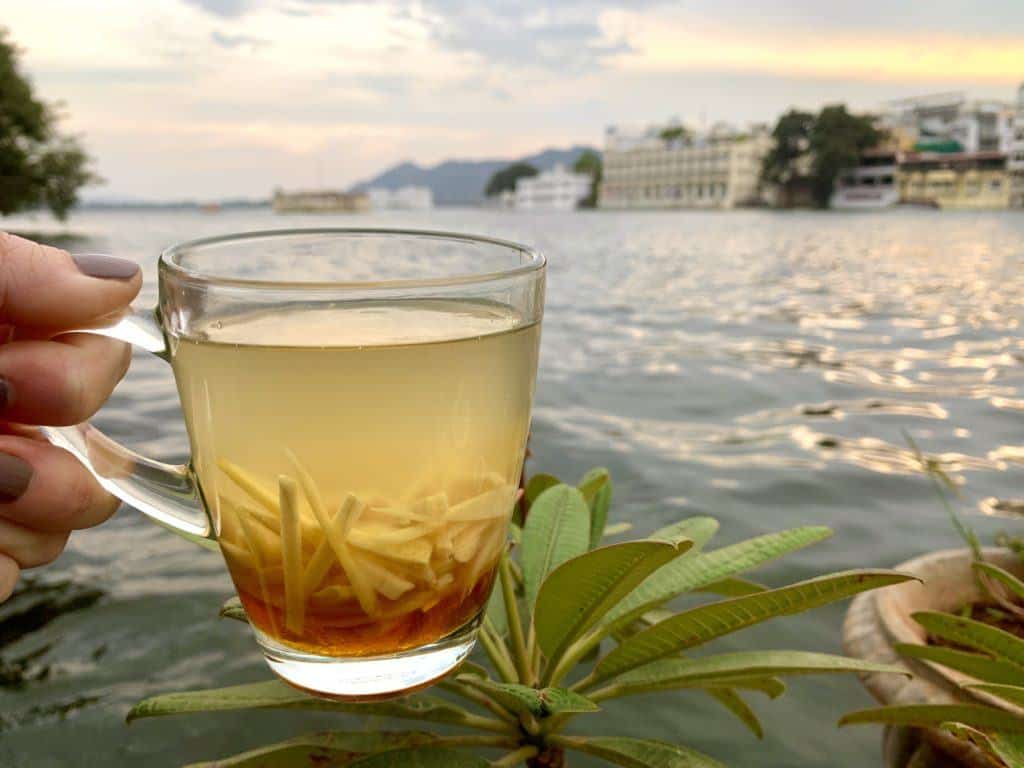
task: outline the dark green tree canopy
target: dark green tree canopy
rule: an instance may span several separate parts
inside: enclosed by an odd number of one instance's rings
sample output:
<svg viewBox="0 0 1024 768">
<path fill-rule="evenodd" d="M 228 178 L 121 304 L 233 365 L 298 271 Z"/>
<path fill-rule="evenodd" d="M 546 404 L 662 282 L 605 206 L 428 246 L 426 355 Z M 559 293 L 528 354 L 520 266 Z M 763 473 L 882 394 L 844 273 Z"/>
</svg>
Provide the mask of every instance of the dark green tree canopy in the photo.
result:
<svg viewBox="0 0 1024 768">
<path fill-rule="evenodd" d="M 579 173 L 585 173 L 591 176 L 592 182 L 590 194 L 580 202 L 580 207 L 591 208 L 596 207 L 598 189 L 603 173 L 602 157 L 592 150 L 585 150 L 577 159 L 573 166 L 573 171 Z"/>
<path fill-rule="evenodd" d="M 489 180 L 485 188 L 485 196 L 490 197 L 498 195 L 505 191 L 514 191 L 516 183 L 520 178 L 532 177 L 538 174 L 538 170 L 533 166 L 527 163 L 514 163 L 494 173 Z"/>
<path fill-rule="evenodd" d="M 98 181 L 89 168 L 90 159 L 75 139 L 60 135 L 57 130 L 58 115 L 53 107 L 38 99 L 33 93 L 31 84 L 19 70 L 18 49 L 11 43 L 5 30 L 0 27 L 0 215 L 7 215 L 18 211 L 46 205 L 61 220 L 77 201 L 78 190 L 88 183 Z"/>
</svg>

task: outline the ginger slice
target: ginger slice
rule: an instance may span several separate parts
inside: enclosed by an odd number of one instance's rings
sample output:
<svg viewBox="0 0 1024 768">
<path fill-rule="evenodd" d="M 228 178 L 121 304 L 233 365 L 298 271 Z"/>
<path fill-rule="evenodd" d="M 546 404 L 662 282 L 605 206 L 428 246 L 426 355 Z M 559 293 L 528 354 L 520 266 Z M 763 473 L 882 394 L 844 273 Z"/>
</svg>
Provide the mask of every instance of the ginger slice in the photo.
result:
<svg viewBox="0 0 1024 768">
<path fill-rule="evenodd" d="M 419 514 L 405 505 L 384 503 L 370 503 L 367 515 L 404 526 L 431 522 L 429 518 Z"/>
<path fill-rule="evenodd" d="M 396 544 L 380 540 L 374 536 L 372 532 L 359 529 L 350 530 L 349 541 L 355 547 L 393 560 L 420 565 L 426 565 L 430 562 L 433 546 L 421 537 L 413 541 Z"/>
<path fill-rule="evenodd" d="M 239 509 L 237 517 L 239 522 L 239 527 L 243 537 L 256 562 L 256 569 L 257 583 L 263 603 L 269 607 L 272 606 L 271 595 L 264 572 L 264 562 L 256 541 L 254 531 L 256 527 L 251 521 L 243 509 Z M 276 636 L 279 632 L 273 610 L 267 610 L 272 631 Z"/>
<path fill-rule="evenodd" d="M 453 548 L 453 558 L 460 563 L 466 563 L 472 560 L 475 554 L 479 551 L 483 538 L 491 527 L 497 525 L 491 521 L 484 520 L 462 524 L 452 536 Z"/>
<path fill-rule="evenodd" d="M 407 592 L 413 589 L 415 585 L 411 582 L 396 574 L 370 555 L 362 555 L 357 557 L 357 561 L 364 570 L 374 589 L 389 600 L 396 600 Z"/>
<path fill-rule="evenodd" d="M 303 588 L 302 541 L 298 504 L 298 489 L 294 479 L 282 474 L 278 478 L 280 515 L 280 530 L 282 545 L 282 561 L 284 576 L 286 619 L 286 628 L 297 634 L 302 634 L 305 620 L 305 596 Z"/>
<path fill-rule="evenodd" d="M 309 598 L 309 606 L 314 610 L 320 612 L 334 611 L 339 609 L 355 600 L 355 592 L 351 588 L 338 585 L 333 585 L 313 593 Z"/>
<path fill-rule="evenodd" d="M 250 551 L 226 539 L 222 539 L 218 542 L 225 556 L 231 563 L 243 568 L 254 570 L 258 567 L 255 555 Z"/>
<path fill-rule="evenodd" d="M 333 521 L 328 519 L 324 503 L 318 487 L 310 474 L 290 449 L 285 449 L 286 455 L 295 467 L 301 487 L 315 518 L 355 592 L 363 611 L 372 616 L 377 612 L 377 601 L 375 591 L 367 584 L 365 576 L 359 569 L 349 549 L 347 540 L 356 516 L 362 512 L 362 504 L 354 514 L 352 509 L 345 514 L 337 514 Z"/>
<path fill-rule="evenodd" d="M 450 554 L 452 550 L 452 544 L 450 532 L 445 519 L 449 507 L 447 495 L 442 493 L 421 499 L 414 507 L 414 511 L 429 520 L 433 528 L 433 541 L 437 554 L 444 556 Z"/>
<path fill-rule="evenodd" d="M 321 540 L 307 566 L 304 576 L 304 590 L 307 595 L 312 594 L 321 583 L 336 560 L 336 556 L 327 538 L 321 536 Z M 361 503 L 353 494 L 348 494 L 330 522 L 331 526 L 343 531 L 346 527 L 350 517 L 359 517 Z"/>
<path fill-rule="evenodd" d="M 483 574 L 495 565 L 506 540 L 506 535 L 503 526 L 495 526 L 490 530 L 484 533 L 476 553 L 467 570 L 468 575 L 463 585 L 463 593 L 468 594 L 475 586 Z"/>
<path fill-rule="evenodd" d="M 445 518 L 450 522 L 467 522 L 496 519 L 509 517 L 511 513 L 516 489 L 508 485 L 504 485 L 464 501 L 449 508 Z"/>
<path fill-rule="evenodd" d="M 217 462 L 218 466 L 237 486 L 269 512 L 273 513 L 275 520 L 279 513 L 278 498 L 258 480 L 244 469 L 225 458 L 221 458 Z"/>
</svg>

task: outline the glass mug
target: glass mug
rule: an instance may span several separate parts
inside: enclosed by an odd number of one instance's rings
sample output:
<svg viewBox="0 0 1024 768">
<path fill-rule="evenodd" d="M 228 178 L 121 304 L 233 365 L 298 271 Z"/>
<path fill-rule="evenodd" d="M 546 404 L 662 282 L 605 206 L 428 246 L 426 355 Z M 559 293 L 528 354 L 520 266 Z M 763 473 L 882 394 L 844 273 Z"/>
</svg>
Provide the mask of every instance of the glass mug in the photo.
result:
<svg viewBox="0 0 1024 768">
<path fill-rule="evenodd" d="M 45 430 L 50 440 L 74 453 L 109 491 L 164 525 L 221 552 L 271 670 L 289 683 L 320 696 L 359 699 L 394 695 L 427 685 L 457 666 L 470 652 L 490 592 L 519 485 L 534 391 L 544 294 L 545 257 L 527 247 L 492 239 L 423 231 L 312 229 L 259 232 L 192 241 L 169 248 L 159 258 L 159 307 L 124 317 L 113 327 L 92 330 L 139 345 L 171 362 L 193 451 L 188 465 L 167 465 L 132 453 L 87 424 Z"/>
</svg>

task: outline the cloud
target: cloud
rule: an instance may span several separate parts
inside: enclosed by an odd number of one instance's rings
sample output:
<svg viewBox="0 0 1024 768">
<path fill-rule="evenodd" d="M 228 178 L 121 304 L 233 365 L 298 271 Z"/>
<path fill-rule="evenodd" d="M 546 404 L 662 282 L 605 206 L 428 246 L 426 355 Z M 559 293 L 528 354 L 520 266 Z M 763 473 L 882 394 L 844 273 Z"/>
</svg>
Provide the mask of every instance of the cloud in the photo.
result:
<svg viewBox="0 0 1024 768">
<path fill-rule="evenodd" d="M 251 0 L 182 0 L 187 4 L 198 8 L 212 15 L 224 18 L 236 18 L 244 15 L 254 7 L 256 3 Z"/>
<path fill-rule="evenodd" d="M 215 44 L 222 48 L 231 49 L 242 47 L 258 48 L 268 45 L 268 41 L 256 37 L 243 34 L 232 34 L 214 30 L 211 34 L 211 38 Z"/>
</svg>

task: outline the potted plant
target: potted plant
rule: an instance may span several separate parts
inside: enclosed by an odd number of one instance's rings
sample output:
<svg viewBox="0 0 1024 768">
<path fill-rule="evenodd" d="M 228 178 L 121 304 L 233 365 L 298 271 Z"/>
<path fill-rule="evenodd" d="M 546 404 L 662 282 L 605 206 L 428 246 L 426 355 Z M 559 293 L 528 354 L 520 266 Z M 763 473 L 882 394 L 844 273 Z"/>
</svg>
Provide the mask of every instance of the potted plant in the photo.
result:
<svg viewBox="0 0 1024 768">
<path fill-rule="evenodd" d="M 827 575 L 773 589 L 742 579 L 742 575 L 769 561 L 828 538 L 828 528 L 804 527 L 764 535 L 717 549 L 706 548 L 719 525 L 711 517 L 693 517 L 659 530 L 648 538 L 605 545 L 605 539 L 629 527 L 607 524 L 613 486 L 606 470 L 588 472 L 576 487 L 544 474 L 530 479 L 512 533 L 515 556 L 502 556 L 498 583 L 482 624 L 479 640 L 488 664 L 467 663 L 431 691 L 391 701 L 357 704 L 319 700 L 274 680 L 216 690 L 171 693 L 142 701 L 129 713 L 128 720 L 176 714 L 262 708 L 324 710 L 446 725 L 446 732 L 357 730 L 310 734 L 203 765 L 232 766 L 293 765 L 472 768 L 526 764 L 535 768 L 567 765 L 567 754 L 576 751 L 632 768 L 715 767 L 722 763 L 685 746 L 618 735 L 592 735 L 576 727 L 579 717 L 638 693 L 686 689 L 712 697 L 760 738 L 762 728 L 746 697 L 756 693 L 775 698 L 784 692 L 783 676 L 827 673 L 900 674 L 900 667 L 828 654 L 780 650 L 688 655 L 708 642 L 778 616 L 795 614 L 873 589 L 905 582 L 913 577 L 890 570 L 859 570 Z M 693 593 L 725 597 L 717 602 L 704 601 L 683 610 L 665 609 L 676 597 Z M 228 601 L 222 614 L 245 620 L 238 601 Z"/>
<path fill-rule="evenodd" d="M 902 664 L 914 678 L 868 675 L 863 678 L 869 691 L 884 707 L 848 714 L 841 723 L 884 723 L 901 728 L 919 729 L 915 735 L 892 731 L 886 737 L 887 762 L 891 768 L 929 764 L 929 755 L 942 754 L 974 768 L 1024 768 L 1024 711 L 1024 565 L 1015 542 L 1003 535 L 1000 548 L 982 548 L 975 534 L 959 520 L 946 494 L 957 487 L 936 462 L 924 456 L 911 440 L 917 460 L 933 484 L 966 548 L 929 553 L 896 566 L 919 578 L 880 593 L 860 595 L 849 607 L 843 631 L 844 649 L 853 656 L 878 663 Z"/>
</svg>

